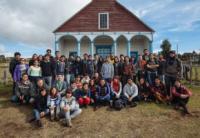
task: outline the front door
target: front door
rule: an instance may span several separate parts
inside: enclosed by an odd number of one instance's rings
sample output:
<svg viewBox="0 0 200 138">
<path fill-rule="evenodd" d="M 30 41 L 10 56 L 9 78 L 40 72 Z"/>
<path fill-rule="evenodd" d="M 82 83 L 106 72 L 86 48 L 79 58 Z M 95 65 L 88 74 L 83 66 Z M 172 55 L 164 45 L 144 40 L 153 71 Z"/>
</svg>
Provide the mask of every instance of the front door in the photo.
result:
<svg viewBox="0 0 200 138">
<path fill-rule="evenodd" d="M 106 56 L 110 56 L 112 53 L 112 46 L 108 45 L 107 46 L 103 45 L 105 46 L 98 46 L 100 45 L 96 46 L 96 54 L 98 54 L 98 55 L 103 57 L 104 59 Z"/>
</svg>

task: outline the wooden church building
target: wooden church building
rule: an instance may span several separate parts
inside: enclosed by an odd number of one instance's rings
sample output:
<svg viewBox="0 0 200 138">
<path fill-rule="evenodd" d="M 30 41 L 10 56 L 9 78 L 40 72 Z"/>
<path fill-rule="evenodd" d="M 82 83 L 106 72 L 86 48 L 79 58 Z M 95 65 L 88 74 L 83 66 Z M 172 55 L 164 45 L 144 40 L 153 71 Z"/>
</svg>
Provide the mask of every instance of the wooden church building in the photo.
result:
<svg viewBox="0 0 200 138">
<path fill-rule="evenodd" d="M 55 50 L 59 50 L 63 54 L 67 56 L 71 55 L 75 55 L 82 56 L 85 52 L 92 55 L 97 54 L 104 57 L 111 54 L 118 56 L 122 54 L 130 56 L 137 56 L 138 54 L 142 54 L 144 49 L 148 49 L 151 53 L 153 50 L 152 46 L 154 30 L 147 25 L 125 7 L 116 0 L 91 0 L 91 2 L 69 19 L 60 26 L 54 31 L 55 37 Z"/>
</svg>

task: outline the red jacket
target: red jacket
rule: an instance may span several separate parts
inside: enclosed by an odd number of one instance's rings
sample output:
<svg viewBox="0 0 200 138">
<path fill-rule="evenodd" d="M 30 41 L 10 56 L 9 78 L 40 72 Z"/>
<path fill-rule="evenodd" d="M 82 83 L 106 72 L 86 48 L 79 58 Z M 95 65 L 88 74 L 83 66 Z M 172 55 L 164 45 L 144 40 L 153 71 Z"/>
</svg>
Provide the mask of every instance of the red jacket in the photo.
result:
<svg viewBox="0 0 200 138">
<path fill-rule="evenodd" d="M 181 88 L 172 87 L 171 91 L 173 96 L 176 97 L 181 97 L 181 93 L 182 94 L 190 96 L 192 95 L 192 92 L 184 86 L 179 87 Z"/>
</svg>

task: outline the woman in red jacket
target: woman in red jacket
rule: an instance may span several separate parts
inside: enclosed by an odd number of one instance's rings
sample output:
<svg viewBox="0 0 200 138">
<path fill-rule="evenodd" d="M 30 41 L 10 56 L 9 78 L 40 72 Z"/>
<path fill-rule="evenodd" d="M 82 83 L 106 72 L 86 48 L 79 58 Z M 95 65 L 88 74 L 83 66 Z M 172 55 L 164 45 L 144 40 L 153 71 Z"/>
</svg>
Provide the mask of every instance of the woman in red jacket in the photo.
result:
<svg viewBox="0 0 200 138">
<path fill-rule="evenodd" d="M 175 105 L 175 109 L 179 109 L 179 107 L 182 107 L 184 109 L 184 113 L 186 114 L 190 114 L 187 107 L 186 106 L 187 102 L 188 104 L 189 99 L 192 95 L 192 92 L 186 88 L 186 87 L 181 84 L 179 80 L 176 80 L 175 85 L 171 90 L 173 98 L 173 102 Z"/>
</svg>

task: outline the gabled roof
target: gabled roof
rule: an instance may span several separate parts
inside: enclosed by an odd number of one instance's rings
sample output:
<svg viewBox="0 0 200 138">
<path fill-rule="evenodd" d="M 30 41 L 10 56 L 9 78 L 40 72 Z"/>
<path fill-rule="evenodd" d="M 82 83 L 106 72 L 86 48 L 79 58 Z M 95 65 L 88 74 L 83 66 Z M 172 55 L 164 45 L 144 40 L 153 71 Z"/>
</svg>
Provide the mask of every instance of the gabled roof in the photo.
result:
<svg viewBox="0 0 200 138">
<path fill-rule="evenodd" d="M 129 32 L 154 32 L 154 30 L 147 25 L 134 14 L 118 2 L 115 0 L 92 0 L 91 2 L 74 15 L 65 22 L 54 31 L 54 33 L 59 32 L 99 32 L 103 31 L 98 29 L 98 13 L 103 12 L 109 12 L 109 21 L 110 25 L 108 30 L 102 30 L 105 32 L 118 32 L 122 31 Z"/>
</svg>

